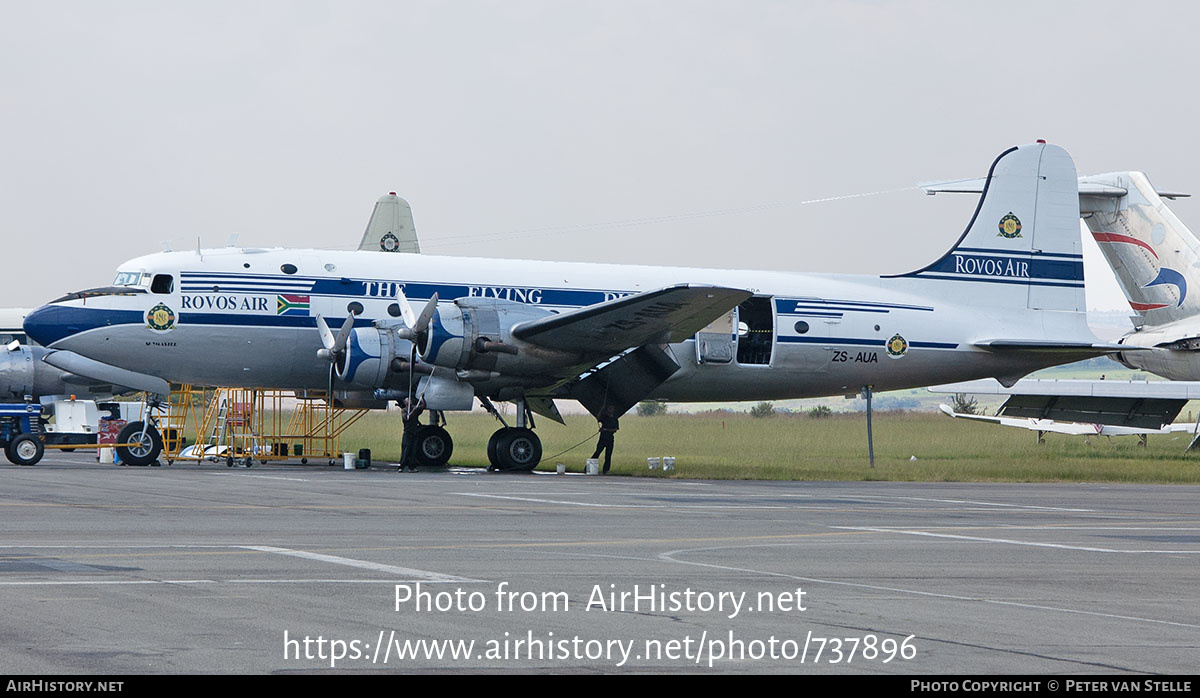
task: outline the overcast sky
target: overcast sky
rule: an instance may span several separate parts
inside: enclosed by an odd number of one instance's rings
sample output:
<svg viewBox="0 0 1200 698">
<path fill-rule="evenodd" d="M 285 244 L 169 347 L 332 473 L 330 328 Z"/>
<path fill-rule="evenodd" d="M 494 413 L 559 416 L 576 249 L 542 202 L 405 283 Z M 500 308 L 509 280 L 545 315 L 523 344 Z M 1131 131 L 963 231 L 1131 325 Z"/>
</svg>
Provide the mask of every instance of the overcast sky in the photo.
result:
<svg viewBox="0 0 1200 698">
<path fill-rule="evenodd" d="M 354 247 L 377 197 L 395 190 L 411 202 L 424 249 L 438 254 L 883 274 L 912 270 L 942 254 L 963 230 L 974 204 L 972 196 L 926 196 L 911 187 L 920 181 L 983 175 L 995 155 L 1012 145 L 1044 138 L 1069 150 L 1081 174 L 1140 168 L 1160 187 L 1199 193 L 1195 30 L 1200 8 L 1192 3 L 1060 2 L 575 1 L 325 2 L 39 2 L 0 0 L 0 226 L 6 282 L 0 305 L 36 305 L 69 290 L 106 283 L 123 260 L 160 249 L 224 245 L 232 232 L 247 246 Z M 1100 259 L 1087 273 L 1109 289 L 1089 289 L 1089 307 L 1126 308 Z M 1200 205 L 1185 200 L 1171 205 L 1184 221 L 1200 227 Z M 873 192 L 888 192 L 813 204 L 806 201 Z"/>
</svg>

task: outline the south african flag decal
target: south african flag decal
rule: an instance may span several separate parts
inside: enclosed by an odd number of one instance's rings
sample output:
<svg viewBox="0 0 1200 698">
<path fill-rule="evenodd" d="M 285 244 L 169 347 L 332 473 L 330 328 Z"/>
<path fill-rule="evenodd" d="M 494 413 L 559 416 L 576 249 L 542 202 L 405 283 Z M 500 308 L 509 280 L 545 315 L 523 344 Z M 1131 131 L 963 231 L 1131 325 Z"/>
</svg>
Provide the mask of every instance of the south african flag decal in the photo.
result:
<svg viewBox="0 0 1200 698">
<path fill-rule="evenodd" d="M 310 305 L 309 301 L 310 297 L 306 295 L 277 295 L 277 315 L 300 316 L 308 316 Z"/>
</svg>

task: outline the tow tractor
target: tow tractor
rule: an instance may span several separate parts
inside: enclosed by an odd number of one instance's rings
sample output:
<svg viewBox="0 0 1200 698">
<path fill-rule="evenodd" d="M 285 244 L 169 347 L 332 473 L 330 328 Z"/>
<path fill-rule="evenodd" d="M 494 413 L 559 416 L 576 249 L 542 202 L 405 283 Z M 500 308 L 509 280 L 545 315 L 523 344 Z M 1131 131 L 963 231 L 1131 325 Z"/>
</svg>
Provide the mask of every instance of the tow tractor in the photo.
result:
<svg viewBox="0 0 1200 698">
<path fill-rule="evenodd" d="M 9 461 L 17 465 L 34 465 L 39 462 L 44 453 L 44 444 L 42 436 L 42 421 L 40 405 L 31 402 L 0 404 L 0 443 L 4 448 L 5 454 Z"/>
<path fill-rule="evenodd" d="M 41 405 L 31 400 L 21 403 L 0 403 L 0 445 L 9 461 L 17 465 L 37 465 L 47 449 L 67 451 L 83 448 L 113 449 L 123 465 L 159 465 L 157 458 L 163 446 L 152 412 L 149 426 L 144 426 L 144 421 L 129 421 L 129 417 L 150 412 L 140 403 L 103 403 L 98 405 L 91 400 L 55 400 L 46 409 L 54 416 L 53 423 L 48 423 Z M 110 416 L 99 420 L 99 412 L 107 412 Z"/>
</svg>

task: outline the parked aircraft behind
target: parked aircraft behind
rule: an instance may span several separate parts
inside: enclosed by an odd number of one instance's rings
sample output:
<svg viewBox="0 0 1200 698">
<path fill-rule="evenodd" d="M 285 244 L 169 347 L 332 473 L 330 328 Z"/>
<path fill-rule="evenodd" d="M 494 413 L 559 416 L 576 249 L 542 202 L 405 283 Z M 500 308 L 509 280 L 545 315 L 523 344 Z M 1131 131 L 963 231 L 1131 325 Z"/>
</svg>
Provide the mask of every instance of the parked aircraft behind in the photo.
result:
<svg viewBox="0 0 1200 698">
<path fill-rule="evenodd" d="M 174 382 L 330 393 L 341 404 L 379 407 L 409 395 L 421 396 L 433 412 L 469 409 L 477 398 L 489 409 L 494 399 L 517 403 L 516 426 L 498 429 L 488 444 L 489 461 L 498 469 L 532 470 L 541 458 L 540 441 L 532 429 L 534 413 L 560 420 L 552 399 L 576 399 L 595 415 L 610 407 L 620 415 L 641 400 L 700 401 L 772 400 L 898 389 L 989 376 L 1011 383 L 1033 370 L 1111 352 L 1119 347 L 1098 342 L 1086 326 L 1078 192 L 1074 163 L 1063 149 L 1041 142 L 1005 151 L 993 162 L 972 219 L 950 251 L 921 270 L 886 277 L 548 262 L 288 249 L 233 249 L 159 253 L 122 264 L 112 285 L 64 296 L 33 312 L 24 325 L 30 336 L 67 357 L 83 357 Z M 420 431 L 418 453 L 425 464 L 444 463 L 452 443 L 446 430 L 431 424 Z M 345 316 L 340 332 L 330 330 L 324 318 Z M 420 313 L 410 308 L 408 298 L 428 299 Z"/>
<path fill-rule="evenodd" d="M 1135 315 L 1131 319 L 1135 328 L 1117 341 L 1122 345 L 1152 350 L 1122 351 L 1115 357 L 1130 368 L 1146 370 L 1173 380 L 1200 380 L 1200 241 L 1163 201 L 1190 195 L 1156 189 L 1144 173 L 1129 171 L 1079 177 L 1080 210 L 1083 220 L 1110 265 Z M 983 188 L 981 179 L 924 185 L 926 193 L 977 193 Z"/>
<path fill-rule="evenodd" d="M 1003 395 L 1008 397 L 994 416 L 963 414 L 942 405 L 941 410 L 950 416 L 998 423 L 1005 426 L 1017 426 L 1040 432 L 1050 432 L 1081 435 L 1138 435 L 1144 444 L 1147 435 L 1179 432 L 1196 433 L 1197 424 L 1173 424 L 1189 400 L 1200 399 L 1200 382 L 1130 380 L 1024 379 L 1011 386 L 1004 386 L 990 379 L 929 386 L 929 392 L 948 394 Z"/>
<path fill-rule="evenodd" d="M 47 404 L 58 398 L 73 396 L 88 400 L 103 399 L 130 390 L 122 385 L 114 385 L 111 380 L 99 380 L 72 372 L 43 361 L 50 351 L 40 346 L 30 344 L 22 327 L 24 319 L 31 311 L 21 308 L 0 309 L 0 403 L 29 401 Z M 76 357 L 76 364 L 85 364 L 83 357 Z M 137 383 L 144 386 L 146 382 L 143 376 Z M 153 387 L 159 387 L 162 382 L 158 381 Z"/>
</svg>

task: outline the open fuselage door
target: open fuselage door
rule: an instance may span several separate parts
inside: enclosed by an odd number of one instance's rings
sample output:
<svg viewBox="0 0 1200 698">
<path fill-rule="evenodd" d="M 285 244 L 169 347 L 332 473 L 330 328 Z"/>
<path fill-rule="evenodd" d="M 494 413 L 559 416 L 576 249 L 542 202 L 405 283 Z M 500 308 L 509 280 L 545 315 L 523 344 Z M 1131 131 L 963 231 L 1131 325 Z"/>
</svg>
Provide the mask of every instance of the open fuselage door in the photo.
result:
<svg viewBox="0 0 1200 698">
<path fill-rule="evenodd" d="M 776 337 L 773 297 L 757 296 L 749 299 L 711 323 L 696 334 L 696 358 L 698 364 L 728 364 L 736 360 L 739 365 L 770 365 L 773 357 Z"/>
</svg>

